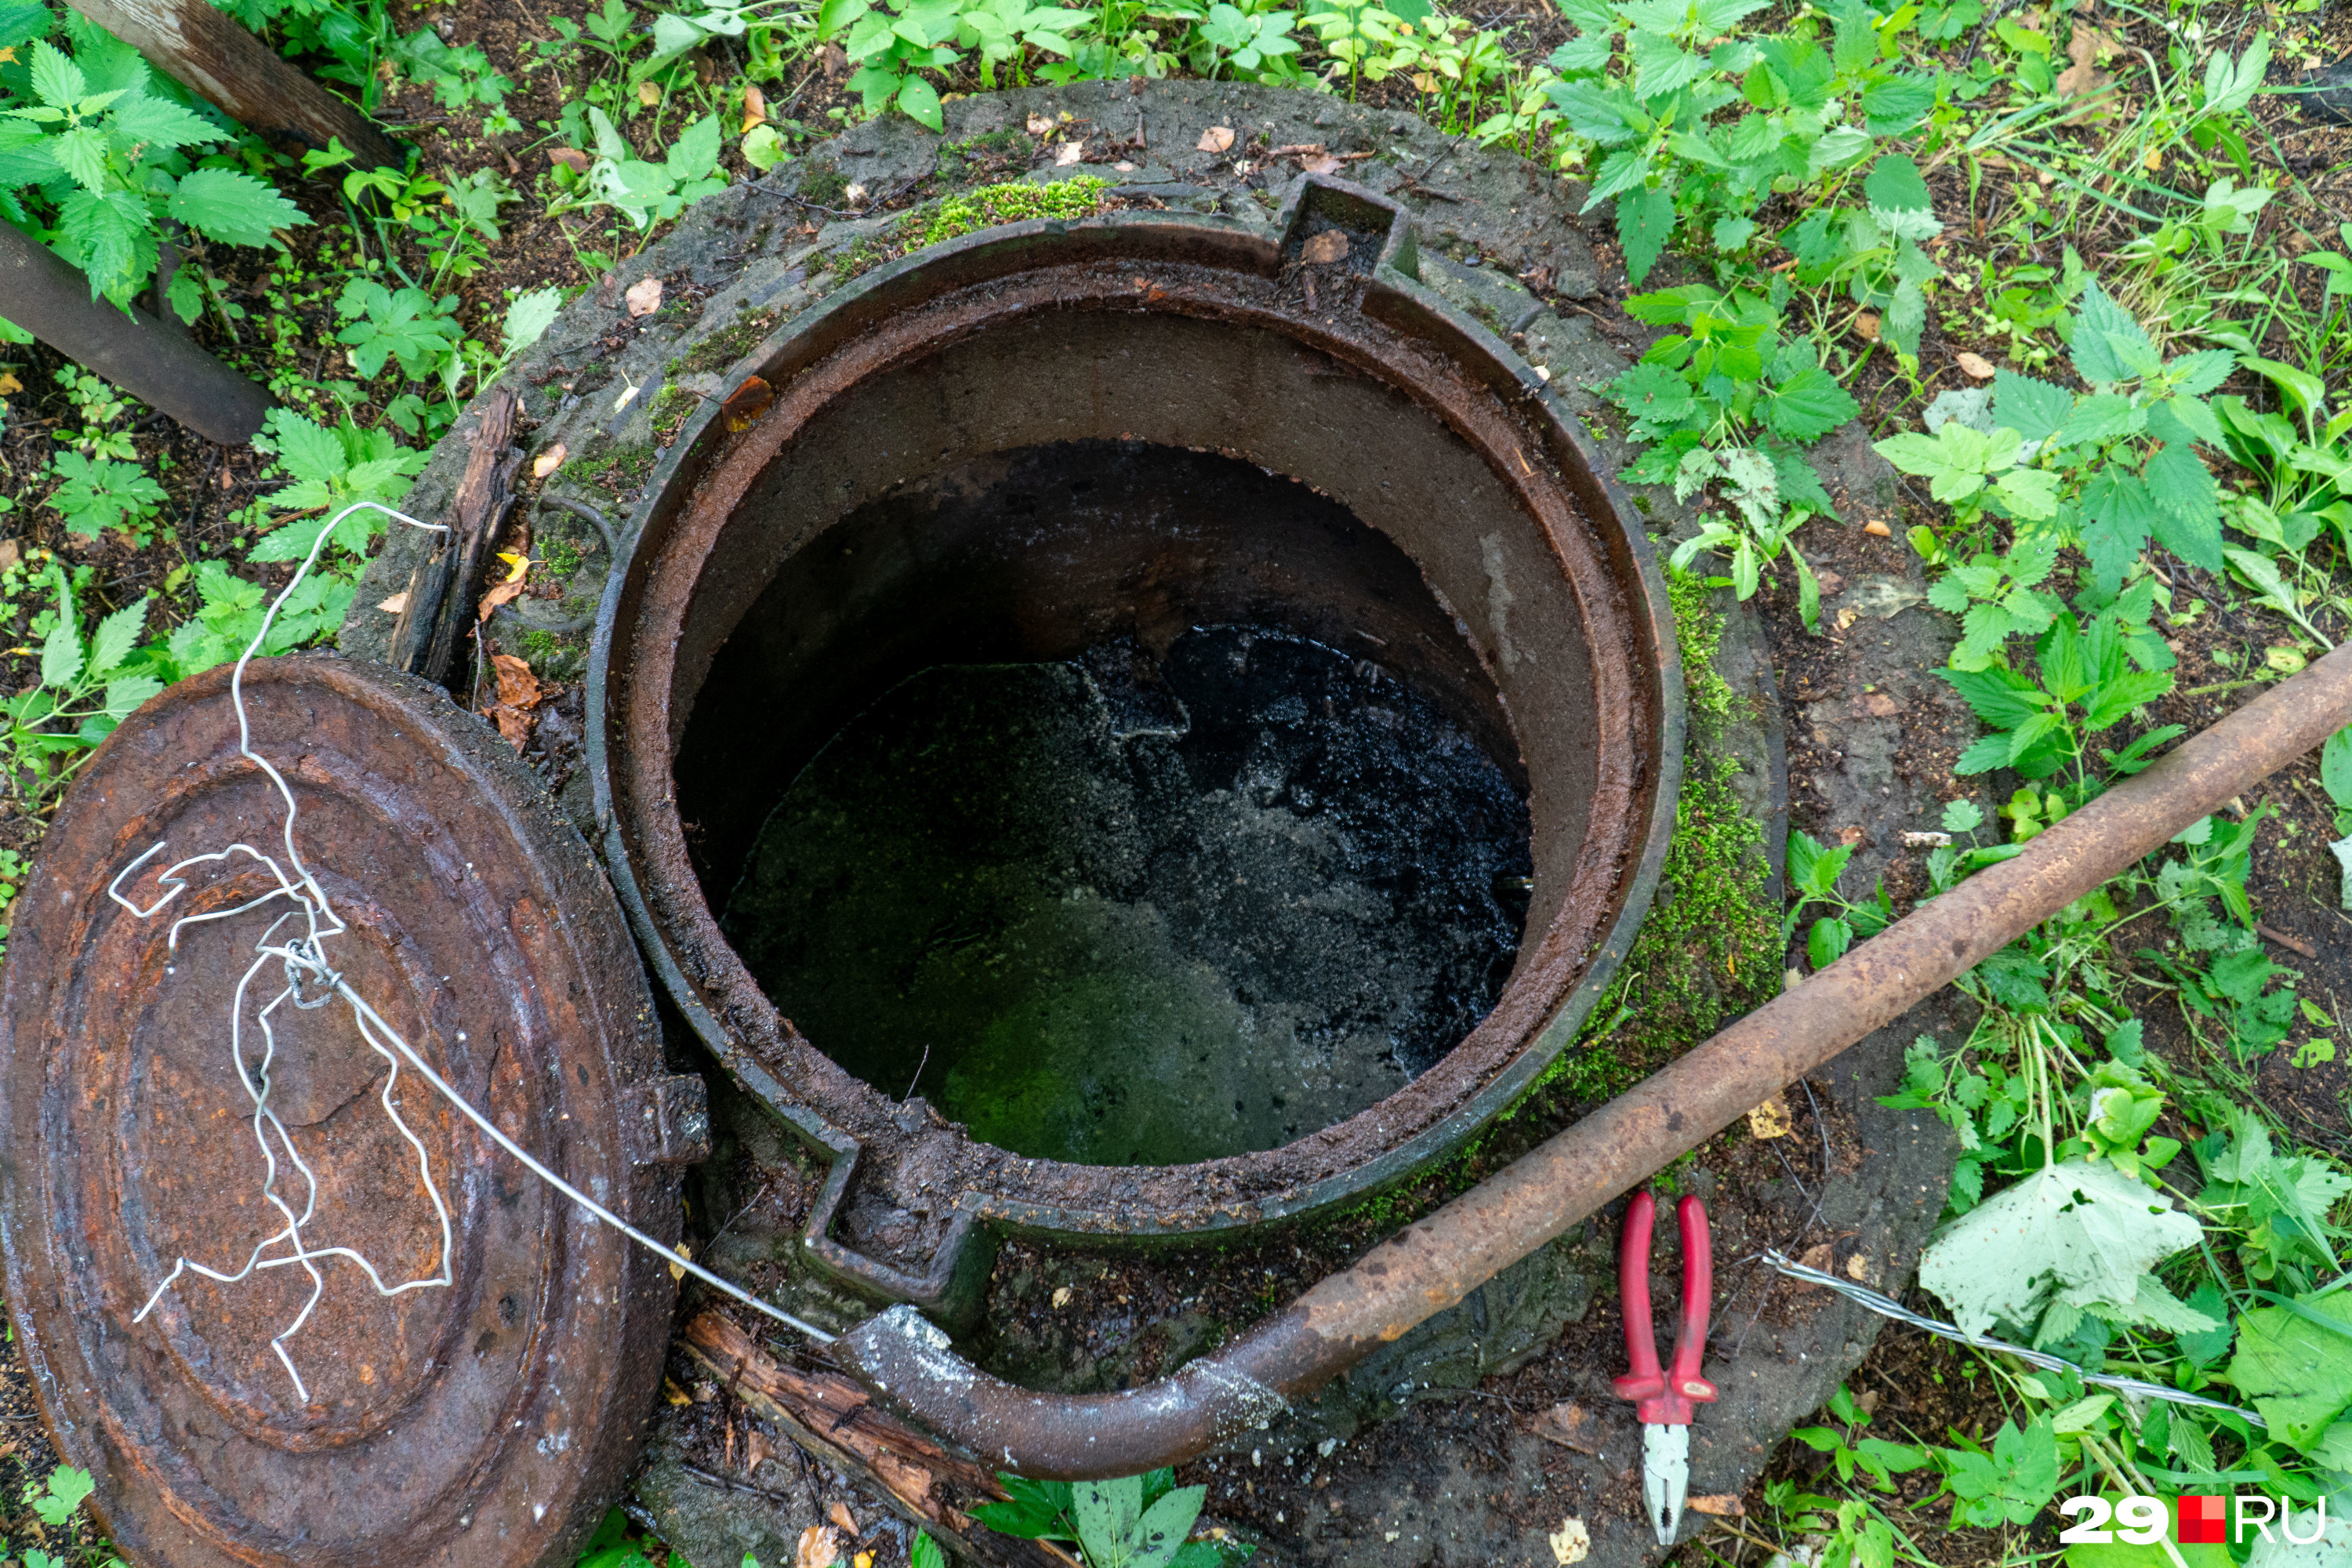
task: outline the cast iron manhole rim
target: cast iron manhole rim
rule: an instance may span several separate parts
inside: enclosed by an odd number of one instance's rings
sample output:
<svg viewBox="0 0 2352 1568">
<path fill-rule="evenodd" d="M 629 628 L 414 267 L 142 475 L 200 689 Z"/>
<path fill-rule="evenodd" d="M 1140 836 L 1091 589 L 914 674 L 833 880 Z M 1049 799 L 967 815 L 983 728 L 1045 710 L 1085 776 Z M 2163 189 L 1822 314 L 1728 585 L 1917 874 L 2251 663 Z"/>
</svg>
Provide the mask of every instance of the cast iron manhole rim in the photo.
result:
<svg viewBox="0 0 2352 1568">
<path fill-rule="evenodd" d="M 588 761 L 604 859 L 645 954 L 672 1002 L 729 1073 L 833 1163 L 804 1237 L 810 1258 L 842 1282 L 877 1300 L 908 1300 L 956 1321 L 976 1310 L 1002 1233 L 1103 1242 L 1181 1240 L 1301 1217 L 1391 1186 L 1444 1155 L 1516 1101 L 1573 1040 L 1628 950 L 1656 887 L 1674 826 L 1685 722 L 1672 611 L 1655 556 L 1630 498 L 1543 381 L 1489 331 L 1419 282 L 1409 220 L 1393 203 L 1345 182 L 1303 175 L 1271 231 L 1225 217 L 1137 211 L 989 228 L 875 268 L 789 323 L 738 364 L 730 386 L 756 373 L 776 390 L 774 405 L 733 433 L 714 398 L 688 421 L 654 470 L 597 614 L 588 676 Z M 828 1074 L 875 1102 L 855 1119 L 874 1129 L 882 1092 L 853 1080 L 789 1026 L 726 942 L 691 872 L 664 879 L 658 863 L 685 866 L 684 837 L 669 780 L 668 662 L 661 637 L 637 641 L 657 563 L 704 516 L 720 519 L 808 416 L 886 369 L 1033 309 L 1172 309 L 1289 335 L 1402 394 L 1471 445 L 1550 544 L 1582 610 L 1601 723 L 1618 725 L 1622 743 L 1604 749 L 1582 856 L 1551 926 L 1528 935 L 1519 966 L 1487 1019 L 1412 1084 L 1347 1121 L 1262 1153 L 1164 1168 L 1067 1166 L 970 1142 L 998 1156 L 991 1177 L 1043 1173 L 1085 1199 L 1034 1201 L 978 1184 L 963 1192 L 929 1266 L 919 1273 L 850 1249 L 829 1234 L 863 1150 L 826 1092 Z M 1386 231 L 1357 302 L 1320 311 L 1273 306 L 1269 289 L 1296 261 L 1311 219 L 1335 214 Z M 1407 1121 L 1370 1140 L 1377 1147 L 1272 1190 L 1248 1190 L 1252 1167 L 1382 1118 Z M 963 313 L 929 336 L 904 325 L 952 297 Z M 1222 275 L 1252 301 L 1176 287 L 1172 279 Z M 1052 272 L 1052 303 L 1015 298 L 1022 278 Z M 630 708 L 637 689 L 661 691 L 633 737 Z M 1605 913 L 1575 926 L 1580 892 Z M 1076 292 L 1089 264 L 1100 278 L 1093 299 Z M 1568 976 L 1538 999 L 1537 972 Z M 1476 1042 L 1526 1015 L 1508 1039 Z"/>
</svg>

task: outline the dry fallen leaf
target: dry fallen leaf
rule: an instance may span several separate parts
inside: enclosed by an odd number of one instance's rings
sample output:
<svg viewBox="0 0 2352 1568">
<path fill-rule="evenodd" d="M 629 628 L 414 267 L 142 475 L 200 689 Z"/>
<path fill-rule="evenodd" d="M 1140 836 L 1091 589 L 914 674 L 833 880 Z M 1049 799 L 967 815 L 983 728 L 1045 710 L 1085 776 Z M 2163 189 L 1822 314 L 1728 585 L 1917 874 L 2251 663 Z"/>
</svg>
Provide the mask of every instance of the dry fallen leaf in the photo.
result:
<svg viewBox="0 0 2352 1568">
<path fill-rule="evenodd" d="M 853 1515 L 844 1502 L 835 1500 L 827 1505 L 827 1519 L 854 1540 L 862 1534 Z"/>
<path fill-rule="evenodd" d="M 10 395 L 23 391 L 22 384 L 13 373 L 0 370 L 0 396 Z"/>
<path fill-rule="evenodd" d="M 747 133 L 767 122 L 764 95 L 759 86 L 747 84 L 744 92 L 740 132 Z"/>
<path fill-rule="evenodd" d="M 748 1435 L 745 1444 L 745 1474 L 755 1476 L 761 1468 L 773 1453 L 772 1445 L 765 1434 L 754 1429 Z"/>
<path fill-rule="evenodd" d="M 1880 538 L 1891 538 L 1891 529 L 1883 520 L 1873 519 L 1865 522 L 1863 531 L 1866 534 Z"/>
<path fill-rule="evenodd" d="M 1308 238 L 1302 247 L 1300 254 L 1303 262 L 1314 265 L 1327 265 L 1343 260 L 1349 254 L 1349 243 L 1345 234 L 1338 229 L 1328 229 Z"/>
<path fill-rule="evenodd" d="M 1126 173 L 1133 173 L 1137 166 L 1133 163 L 1123 160 L 1112 164 L 1114 172 Z"/>
<path fill-rule="evenodd" d="M 850 65 L 845 49 L 839 43 L 827 43 L 819 51 L 819 63 L 827 80 L 831 81 L 846 73 Z"/>
<path fill-rule="evenodd" d="M 12 538 L 0 541 L 0 572 L 18 564 L 22 559 L 22 546 L 20 541 Z"/>
<path fill-rule="evenodd" d="M 536 706 L 542 695 L 541 685 L 535 674 L 525 660 L 518 657 L 505 654 L 492 654 L 499 701 L 525 710 Z"/>
<path fill-rule="evenodd" d="M 1054 128 L 1055 122 L 1050 116 L 1042 114 L 1031 114 L 1026 120 L 1025 126 L 1028 132 L 1034 136 L 1043 136 L 1048 134 Z"/>
<path fill-rule="evenodd" d="M 2104 94 L 2113 87 L 2112 78 L 2097 68 L 2097 60 L 2115 50 L 2116 44 L 2084 21 L 2074 21 L 2067 53 L 2071 65 L 2055 78 L 2054 88 L 2061 97 L 2094 98 Z M 2070 118 L 2083 118 L 2081 111 Z"/>
<path fill-rule="evenodd" d="M 866 199 L 868 193 L 867 188 L 861 183 L 851 183 L 845 188 L 844 198 L 853 208 L 861 205 Z"/>
<path fill-rule="evenodd" d="M 405 609 L 407 601 L 407 591 L 404 589 L 380 602 L 377 606 L 379 611 L 397 615 Z"/>
<path fill-rule="evenodd" d="M 1691 1510 L 1717 1517 L 1744 1517 L 1744 1507 L 1739 1497 L 1736 1493 L 1687 1497 L 1686 1507 Z"/>
<path fill-rule="evenodd" d="M 525 588 L 521 581 L 509 581 L 498 584 L 483 595 L 478 605 L 478 620 L 486 622 L 498 608 L 520 596 Z"/>
<path fill-rule="evenodd" d="M 1770 1139 L 1788 1136 L 1792 1130 L 1786 1103 L 1781 1095 L 1777 1093 L 1746 1113 L 1747 1124 L 1752 1136 L 1759 1139 Z"/>
<path fill-rule="evenodd" d="M 1982 356 L 1971 352 L 1962 352 L 1956 356 L 1956 363 L 1964 373 L 1976 380 L 1990 380 L 1996 374 L 1996 367 Z"/>
<path fill-rule="evenodd" d="M 651 107 L 657 105 L 661 100 L 661 90 L 657 85 L 649 80 L 640 83 L 637 91 L 637 98 L 641 105 Z"/>
<path fill-rule="evenodd" d="M 527 575 L 530 564 L 530 559 L 527 552 L 498 552 L 498 558 L 509 563 L 507 574 L 501 583 L 520 583 Z"/>
<path fill-rule="evenodd" d="M 1055 167 L 1066 167 L 1075 165 L 1081 162 L 1084 156 L 1085 143 L 1082 140 L 1066 142 L 1059 149 L 1055 161 Z"/>
<path fill-rule="evenodd" d="M 1066 1306 L 1072 1295 L 1072 1289 L 1066 1285 L 1056 1289 L 1052 1297 L 1052 1306 L 1056 1309 Z"/>
<path fill-rule="evenodd" d="M 1885 692 L 1870 692 L 1859 697 L 1856 704 L 1859 715 L 1878 718 L 1893 717 L 1901 710 L 1901 706 L 1893 696 Z"/>
<path fill-rule="evenodd" d="M 1537 1436 L 1588 1454 L 1599 1453 L 1599 1425 L 1589 1411 L 1573 1402 L 1562 1401 L 1551 1406 L 1538 1416 L 1532 1428 Z"/>
<path fill-rule="evenodd" d="M 1819 1272 L 1830 1272 L 1833 1262 L 1832 1244 L 1823 1242 L 1808 1248 L 1800 1256 L 1798 1262 Z M 1792 1282 L 1800 1289 L 1823 1289 L 1808 1281 L 1800 1280 Z"/>
<path fill-rule="evenodd" d="M 1870 1283 L 1871 1271 L 1869 1261 L 1865 1256 L 1858 1252 L 1848 1258 L 1844 1270 L 1850 1279 L 1862 1283 Z"/>
<path fill-rule="evenodd" d="M 1329 174 L 1338 172 L 1342 165 L 1340 158 L 1326 153 L 1309 155 L 1301 160 L 1301 169 L 1306 174 L 1318 175 Z"/>
<path fill-rule="evenodd" d="M 761 376 L 751 376 L 729 396 L 722 406 L 722 416 L 729 432 L 739 432 L 748 427 L 771 407 L 774 401 L 773 387 Z"/>
<path fill-rule="evenodd" d="M 674 1406 L 686 1406 L 691 1405 L 692 1399 L 671 1379 L 665 1378 L 664 1394 L 668 1403 Z"/>
<path fill-rule="evenodd" d="M 531 471 L 534 479 L 544 480 L 561 466 L 567 455 L 566 443 L 558 442 L 541 453 L 532 461 Z"/>
<path fill-rule="evenodd" d="M 1880 339 L 1880 318 L 1874 313 L 1865 311 L 1858 314 L 1853 324 L 1855 331 L 1867 342 L 1875 342 Z"/>
<path fill-rule="evenodd" d="M 663 296 L 663 281 L 657 277 L 647 277 L 629 288 L 624 297 L 628 313 L 635 318 L 642 318 L 658 310 Z"/>
<path fill-rule="evenodd" d="M 829 1568 L 839 1560 L 840 1552 L 836 1533 L 829 1527 L 813 1525 L 803 1531 L 797 1543 L 794 1568 Z"/>
<path fill-rule="evenodd" d="M 1213 154 L 1221 154 L 1231 149 L 1235 140 L 1235 132 L 1229 127 L 1213 126 L 1203 132 L 1197 143 L 1197 150 Z"/>
<path fill-rule="evenodd" d="M 1583 1560 L 1591 1552 L 1591 1542 L 1588 1529 L 1580 1519 L 1571 1517 L 1563 1520 L 1559 1530 L 1548 1535 L 1547 1540 L 1560 1568 L 1566 1568 Z"/>
<path fill-rule="evenodd" d="M 568 147 L 559 147 L 550 150 L 547 155 L 551 163 L 568 167 L 580 174 L 588 174 L 593 161 L 583 151 Z"/>
</svg>

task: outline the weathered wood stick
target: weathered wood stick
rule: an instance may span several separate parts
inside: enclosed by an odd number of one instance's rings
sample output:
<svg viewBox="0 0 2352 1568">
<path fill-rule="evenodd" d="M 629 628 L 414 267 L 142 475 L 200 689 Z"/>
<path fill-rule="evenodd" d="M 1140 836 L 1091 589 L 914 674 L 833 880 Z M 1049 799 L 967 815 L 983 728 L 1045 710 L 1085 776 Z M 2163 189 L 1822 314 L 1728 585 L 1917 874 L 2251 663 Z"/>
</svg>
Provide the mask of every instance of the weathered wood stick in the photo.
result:
<svg viewBox="0 0 2352 1568">
<path fill-rule="evenodd" d="M 125 310 L 103 299 L 92 300 L 87 277 L 14 226 L 0 222 L 0 314 L 69 358 L 207 438 L 225 445 L 244 444 L 259 429 L 275 401 L 267 390 L 141 310 Z"/>
<path fill-rule="evenodd" d="M 513 500 L 511 483 L 520 456 L 509 450 L 518 400 L 512 389 L 499 387 L 482 402 L 475 428 L 467 435 L 468 461 L 453 499 L 441 520 L 449 526 L 414 570 L 390 641 L 390 663 L 395 668 L 445 685 L 456 665 L 463 633 L 476 620 L 476 599 L 491 545 Z"/>
<path fill-rule="evenodd" d="M 680 1340 L 682 1347 L 718 1378 L 725 1388 L 821 1461 L 858 1477 L 897 1505 L 898 1510 L 961 1556 L 998 1568 L 1080 1568 L 1076 1558 L 1051 1543 L 1004 1536 L 975 1523 L 953 1500 L 992 1500 L 1005 1495 L 991 1471 L 968 1458 L 952 1454 L 877 1405 L 861 1385 L 836 1371 L 788 1364 L 770 1354 L 724 1314 L 708 1310 L 690 1321 Z"/>
<path fill-rule="evenodd" d="M 206 0 L 68 0 L 75 11 L 136 47 L 151 63 L 286 153 L 325 149 L 335 137 L 354 153 L 359 168 L 405 167 L 405 152 L 357 110 L 278 57 L 267 45 Z"/>
</svg>

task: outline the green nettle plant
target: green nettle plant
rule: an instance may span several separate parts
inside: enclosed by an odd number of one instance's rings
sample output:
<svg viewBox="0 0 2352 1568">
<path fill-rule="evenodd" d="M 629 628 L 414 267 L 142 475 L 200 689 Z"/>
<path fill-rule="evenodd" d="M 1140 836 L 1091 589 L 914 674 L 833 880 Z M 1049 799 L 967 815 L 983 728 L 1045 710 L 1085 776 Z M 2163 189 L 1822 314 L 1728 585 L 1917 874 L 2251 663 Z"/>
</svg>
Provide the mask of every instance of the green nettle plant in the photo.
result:
<svg viewBox="0 0 2352 1568">
<path fill-rule="evenodd" d="M 1076 1545 L 1088 1568 L 1214 1568 L 1245 1560 L 1255 1549 L 1239 1542 L 1186 1540 L 1207 1496 L 1205 1487 L 1175 1488 L 1173 1469 L 1160 1469 L 1143 1476 L 1093 1482 L 1034 1481 L 1007 1474 L 999 1477 L 1008 1500 L 976 1507 L 973 1516 L 992 1530 L 1020 1538 L 1055 1541 Z"/>
<path fill-rule="evenodd" d="M 236 132 L 179 100 L 184 94 L 157 79 L 134 50 L 72 15 L 67 22 L 71 55 L 45 40 L 51 20 L 46 6 L 0 0 L 0 46 L 16 45 L 16 60 L 0 68 L 0 218 L 33 232 L 89 277 L 93 295 L 126 304 L 155 274 L 160 237 L 167 222 L 225 243 L 256 246 L 274 244 L 273 232 L 310 222 L 295 205 L 261 181 L 222 162 L 191 165 L 191 150 L 234 140 Z M 184 266 L 173 278 L 168 300 L 184 320 L 194 322 L 203 307 L 200 270 Z"/>
<path fill-rule="evenodd" d="M 1933 434 L 1904 433 L 1874 444 L 1899 470 L 1928 479 L 1934 498 L 1953 504 L 1962 531 L 1973 531 L 1986 511 L 2026 523 L 2046 524 L 2059 541 L 2078 546 L 2089 561 L 2100 593 L 2116 594 L 2151 541 L 2192 565 L 2218 574 L 2225 570 L 2220 488 L 2196 447 L 2223 447 L 2224 429 L 2205 396 L 2221 385 L 2239 363 L 2234 352 L 2218 348 L 2165 360 L 2144 330 L 2094 282 L 2086 285 L 2071 323 L 2070 358 L 2089 390 L 2080 393 L 2003 369 L 1996 376 L 1990 405 L 1946 419 Z M 1914 534 L 1925 554 L 1939 555 L 1937 542 Z"/>
<path fill-rule="evenodd" d="M 1933 110 L 1937 90 L 1931 79 L 1895 68 L 1896 22 L 1879 23 L 1859 4 L 1836 7 L 1830 47 L 1801 31 L 1762 40 L 1724 38 L 1739 20 L 1765 7 L 1766 0 L 1570 0 L 1562 12 L 1580 32 L 1549 58 L 1558 78 L 1540 89 L 1569 132 L 1602 152 L 1587 205 L 1612 199 L 1630 279 L 1643 280 L 1677 227 L 1713 224 L 1717 244 L 1738 245 L 1753 230 L 1752 214 L 1769 195 L 1795 193 L 1864 161 L 1877 140 L 1911 130 Z M 1743 102 L 1748 111 L 1718 121 L 1717 112 Z"/>
</svg>

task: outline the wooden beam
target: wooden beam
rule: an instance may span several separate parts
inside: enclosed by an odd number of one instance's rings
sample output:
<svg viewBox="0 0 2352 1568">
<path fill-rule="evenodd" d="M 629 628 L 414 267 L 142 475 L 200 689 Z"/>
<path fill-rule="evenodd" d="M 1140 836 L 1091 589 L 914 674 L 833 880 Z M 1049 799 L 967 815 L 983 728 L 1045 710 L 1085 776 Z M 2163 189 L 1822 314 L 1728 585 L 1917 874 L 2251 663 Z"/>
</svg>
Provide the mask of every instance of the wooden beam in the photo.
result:
<svg viewBox="0 0 2352 1568">
<path fill-rule="evenodd" d="M 413 573 L 391 639 L 390 663 L 394 668 L 446 686 L 456 668 L 464 634 L 478 621 L 478 598 L 492 545 L 514 500 L 512 483 L 522 452 L 510 445 L 519 400 L 513 389 L 499 385 L 480 401 L 476 426 L 467 435 L 468 461 L 454 497 L 440 521 L 448 525 Z"/>
<path fill-rule="evenodd" d="M 77 363 L 211 440 L 226 445 L 244 444 L 258 430 L 275 401 L 267 390 L 202 349 L 184 331 L 174 331 L 142 310 L 120 309 L 104 299 L 92 300 L 87 277 L 10 224 L 0 225 L 0 314 Z"/>
<path fill-rule="evenodd" d="M 136 47 L 149 62 L 287 153 L 323 149 L 336 137 L 356 154 L 357 166 L 405 168 L 405 152 L 352 107 L 297 69 L 207 0 L 68 0 L 75 11 Z"/>
<path fill-rule="evenodd" d="M 1005 1494 L 992 1470 L 950 1450 L 873 1403 L 865 1387 L 833 1369 L 791 1364 L 772 1356 L 730 1318 L 713 1310 L 693 1319 L 681 1336 L 680 1346 L 718 1378 L 723 1388 L 815 1458 L 861 1479 L 889 1500 L 900 1513 L 961 1556 L 996 1568 L 1082 1568 L 1076 1557 L 1051 1543 L 1004 1536 L 975 1522 L 965 1510 L 974 1502 L 1002 1499 Z"/>
</svg>

